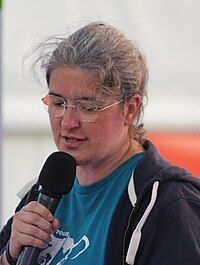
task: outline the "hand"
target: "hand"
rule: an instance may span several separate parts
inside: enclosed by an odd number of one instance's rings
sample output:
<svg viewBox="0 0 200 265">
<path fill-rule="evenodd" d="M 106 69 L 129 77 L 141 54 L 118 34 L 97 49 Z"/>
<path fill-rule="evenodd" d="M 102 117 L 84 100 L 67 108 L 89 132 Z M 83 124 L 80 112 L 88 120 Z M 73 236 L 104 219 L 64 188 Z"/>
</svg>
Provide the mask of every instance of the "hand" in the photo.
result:
<svg viewBox="0 0 200 265">
<path fill-rule="evenodd" d="M 35 247 L 42 249 L 46 248 L 51 240 L 51 236 L 50 236 L 53 232 L 59 228 L 59 220 L 55 219 L 48 209 L 41 204 L 35 201 L 32 201 L 24 207 L 18 212 L 13 216 L 13 220 L 11 233 L 10 244 L 10 253 L 13 258 L 18 258 L 22 250 L 23 246 L 27 245 Z"/>
</svg>

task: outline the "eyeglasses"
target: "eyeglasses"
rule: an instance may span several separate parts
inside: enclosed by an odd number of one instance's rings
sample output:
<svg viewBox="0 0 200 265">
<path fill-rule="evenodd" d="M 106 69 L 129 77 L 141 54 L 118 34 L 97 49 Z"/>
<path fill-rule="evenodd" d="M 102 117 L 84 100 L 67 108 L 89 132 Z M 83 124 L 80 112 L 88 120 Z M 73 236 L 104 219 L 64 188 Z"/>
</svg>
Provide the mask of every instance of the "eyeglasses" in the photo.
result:
<svg viewBox="0 0 200 265">
<path fill-rule="evenodd" d="M 63 98 L 55 95 L 46 95 L 46 96 L 42 98 L 42 101 L 45 107 L 45 108 L 51 117 L 61 117 L 64 113 L 67 108 L 70 107 L 72 108 L 76 115 L 81 121 L 86 122 L 91 122 L 95 121 L 98 117 L 99 112 L 103 111 L 118 104 L 122 102 L 123 100 L 118 101 L 107 106 L 103 107 L 101 107 L 97 106 L 95 102 L 93 102 L 83 99 L 76 100 L 73 105 L 68 104 Z"/>
</svg>

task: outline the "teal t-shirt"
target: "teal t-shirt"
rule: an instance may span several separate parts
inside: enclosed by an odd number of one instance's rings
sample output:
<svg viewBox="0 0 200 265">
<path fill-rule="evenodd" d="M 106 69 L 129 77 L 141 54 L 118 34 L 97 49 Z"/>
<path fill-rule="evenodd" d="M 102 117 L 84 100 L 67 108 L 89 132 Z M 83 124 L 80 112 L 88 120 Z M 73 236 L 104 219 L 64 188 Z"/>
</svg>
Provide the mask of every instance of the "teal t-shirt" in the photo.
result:
<svg viewBox="0 0 200 265">
<path fill-rule="evenodd" d="M 139 160 L 143 155 L 145 153 L 139 153 L 134 156 L 121 165 L 116 169 L 107 177 L 92 185 L 86 186 L 81 186 L 76 178 L 71 192 L 63 197 L 55 214 L 55 216 L 60 222 L 60 226 L 59 230 L 55 231 L 52 236 L 52 241 L 49 245 L 49 247 L 42 251 L 38 260 L 38 264 L 42 265 L 47 264 L 59 265 L 63 264 L 76 265 L 81 265 L 85 264 L 90 265 L 103 265 L 104 263 L 106 244 L 111 220 L 119 199 L 126 188 L 133 172 Z"/>
</svg>

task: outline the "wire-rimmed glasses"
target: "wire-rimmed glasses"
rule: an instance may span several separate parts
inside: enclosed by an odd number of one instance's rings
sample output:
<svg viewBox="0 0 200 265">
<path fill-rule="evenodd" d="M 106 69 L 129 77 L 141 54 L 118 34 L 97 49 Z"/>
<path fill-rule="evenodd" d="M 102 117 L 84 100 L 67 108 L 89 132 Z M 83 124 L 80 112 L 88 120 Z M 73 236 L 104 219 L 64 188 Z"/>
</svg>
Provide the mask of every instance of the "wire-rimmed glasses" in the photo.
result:
<svg viewBox="0 0 200 265">
<path fill-rule="evenodd" d="M 95 121 L 98 117 L 99 112 L 103 111 L 118 104 L 122 102 L 123 100 L 118 101 L 109 105 L 102 107 L 97 106 L 95 102 L 83 99 L 79 99 L 75 101 L 74 100 L 74 105 L 68 104 L 62 97 L 50 94 L 49 94 L 42 98 L 43 105 L 44 103 L 45 108 L 51 117 L 61 117 L 65 112 L 65 111 L 68 107 L 72 108 L 74 112 L 79 119 L 84 122 L 91 122 Z"/>
</svg>

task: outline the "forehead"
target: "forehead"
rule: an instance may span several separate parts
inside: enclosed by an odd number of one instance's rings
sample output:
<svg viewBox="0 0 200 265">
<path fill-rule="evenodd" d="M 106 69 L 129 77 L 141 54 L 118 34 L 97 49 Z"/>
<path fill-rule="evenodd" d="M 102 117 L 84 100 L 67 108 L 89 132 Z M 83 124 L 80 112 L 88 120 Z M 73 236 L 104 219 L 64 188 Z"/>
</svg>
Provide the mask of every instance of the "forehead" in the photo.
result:
<svg viewBox="0 0 200 265">
<path fill-rule="evenodd" d="M 89 72 L 85 70 L 78 68 L 60 67 L 55 69 L 51 72 L 49 86 L 50 92 L 53 92 L 60 95 L 67 97 L 75 97 L 83 95 L 84 96 L 91 96 L 95 94 L 96 94 L 98 85 L 97 78 Z"/>
</svg>

